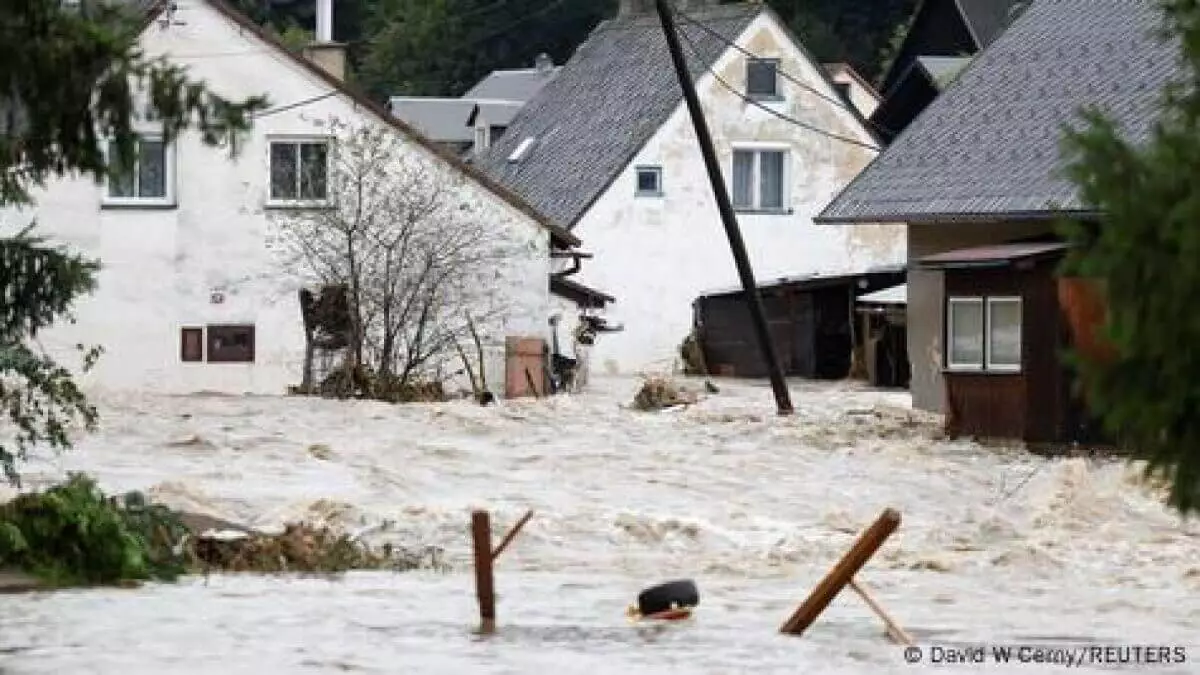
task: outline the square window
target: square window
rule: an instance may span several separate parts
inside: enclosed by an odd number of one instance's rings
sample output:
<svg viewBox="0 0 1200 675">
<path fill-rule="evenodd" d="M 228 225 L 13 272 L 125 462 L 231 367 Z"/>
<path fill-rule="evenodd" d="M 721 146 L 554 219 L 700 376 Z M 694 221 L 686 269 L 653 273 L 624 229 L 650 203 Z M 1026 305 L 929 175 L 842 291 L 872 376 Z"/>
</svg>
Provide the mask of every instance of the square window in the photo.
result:
<svg viewBox="0 0 1200 675">
<path fill-rule="evenodd" d="M 987 369 L 992 370 L 1019 370 L 1021 366 L 1021 347 L 1022 333 L 1021 300 L 1017 297 L 988 297 L 987 302 Z"/>
<path fill-rule="evenodd" d="M 982 298 L 950 298 L 948 302 L 947 331 L 947 366 L 952 369 L 982 369 L 984 362 L 984 311 Z"/>
<path fill-rule="evenodd" d="M 738 149 L 733 152 L 732 201 L 735 209 L 743 211 L 760 211 L 781 212 L 786 210 L 786 178 L 788 153 L 784 150 L 762 150 Z"/>
<path fill-rule="evenodd" d="M 250 363 L 255 361 L 255 325 L 208 325 L 207 330 L 207 361 L 211 363 Z"/>
<path fill-rule="evenodd" d="M 638 167 L 636 171 L 636 192 L 637 196 L 661 196 L 662 192 L 662 171 L 661 167 Z"/>
<path fill-rule="evenodd" d="M 141 137 L 135 140 L 133 165 L 125 168 L 119 166 L 117 162 L 117 147 L 114 140 L 108 143 L 109 172 L 105 202 L 122 203 L 154 202 L 161 203 L 169 201 L 172 178 L 172 159 L 169 147 L 161 138 Z"/>
<path fill-rule="evenodd" d="M 750 59 L 747 63 L 747 95 L 753 98 L 778 98 L 780 94 L 778 88 L 778 60 L 772 59 Z"/>
<path fill-rule="evenodd" d="M 269 154 L 270 202 L 296 202 L 319 203 L 327 201 L 329 168 L 328 145 L 327 141 L 271 141 Z"/>
<path fill-rule="evenodd" d="M 181 360 L 184 362 L 199 362 L 203 361 L 203 328 L 195 327 L 186 327 L 181 329 Z"/>
</svg>

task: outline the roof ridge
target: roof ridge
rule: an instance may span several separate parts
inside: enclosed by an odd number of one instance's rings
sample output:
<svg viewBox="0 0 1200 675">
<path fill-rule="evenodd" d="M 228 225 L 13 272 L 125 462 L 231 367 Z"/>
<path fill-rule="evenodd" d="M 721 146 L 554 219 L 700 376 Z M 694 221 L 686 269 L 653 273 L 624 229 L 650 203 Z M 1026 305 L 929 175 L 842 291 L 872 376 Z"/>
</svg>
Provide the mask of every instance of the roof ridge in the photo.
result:
<svg viewBox="0 0 1200 675">
<path fill-rule="evenodd" d="M 532 205 L 522 196 L 475 167 L 443 148 L 410 125 L 391 114 L 381 105 L 343 79 L 339 79 L 310 60 L 290 50 L 281 42 L 244 14 L 223 0 L 201 0 L 210 7 L 298 65 L 342 95 L 409 138 L 425 150 L 479 184 L 548 230 L 553 236 L 570 245 L 580 245 L 579 239 Z M 167 0 L 160 0 L 147 9 L 145 24 L 140 28 L 143 33 L 171 3 Z"/>
</svg>

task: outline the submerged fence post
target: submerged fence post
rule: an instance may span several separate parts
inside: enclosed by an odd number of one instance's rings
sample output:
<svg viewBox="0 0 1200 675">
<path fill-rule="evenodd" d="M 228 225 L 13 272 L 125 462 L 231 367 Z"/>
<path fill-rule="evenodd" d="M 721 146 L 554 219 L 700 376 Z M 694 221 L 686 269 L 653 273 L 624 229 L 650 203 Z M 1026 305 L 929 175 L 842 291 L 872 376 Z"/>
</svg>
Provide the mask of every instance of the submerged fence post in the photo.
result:
<svg viewBox="0 0 1200 675">
<path fill-rule="evenodd" d="M 480 611 L 481 624 L 480 633 L 494 633 L 496 626 L 494 575 L 494 563 L 532 517 L 534 513 L 531 509 L 518 521 L 502 539 L 499 545 L 493 550 L 491 542 L 490 514 L 484 510 L 474 510 L 472 514 L 472 534 L 477 594 Z"/>
<path fill-rule="evenodd" d="M 804 602 L 780 629 L 782 633 L 799 636 L 817 619 L 844 587 L 851 583 L 855 575 L 877 551 L 888 537 L 898 528 L 901 520 L 900 513 L 889 507 L 881 515 L 859 538 L 845 555 L 816 587 Z"/>
<path fill-rule="evenodd" d="M 476 586 L 481 622 L 480 632 L 491 633 L 495 631 L 495 604 L 493 562 L 491 542 L 490 517 L 487 511 L 477 510 L 472 513 L 472 532 Z"/>
</svg>

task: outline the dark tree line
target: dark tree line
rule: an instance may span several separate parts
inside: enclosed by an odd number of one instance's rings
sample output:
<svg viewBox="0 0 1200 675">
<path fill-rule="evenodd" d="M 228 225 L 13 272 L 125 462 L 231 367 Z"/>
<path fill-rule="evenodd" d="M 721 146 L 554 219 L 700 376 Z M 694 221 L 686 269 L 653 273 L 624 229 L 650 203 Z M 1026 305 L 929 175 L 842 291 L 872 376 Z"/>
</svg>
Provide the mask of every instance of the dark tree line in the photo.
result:
<svg viewBox="0 0 1200 675">
<path fill-rule="evenodd" d="M 489 71 L 499 68 L 530 67 L 538 53 L 549 53 L 558 64 L 564 62 L 600 21 L 616 13 L 617 0 L 338 0 L 334 18 L 335 37 L 349 45 L 353 77 L 379 100 L 395 94 L 459 96 Z M 820 61 L 847 61 L 869 81 L 881 76 L 890 42 L 909 20 L 917 0 L 768 0 L 768 4 L 782 17 Z M 280 33 L 298 29 L 312 30 L 315 20 L 315 3 L 310 0 L 237 0 L 241 8 L 261 23 L 268 24 Z"/>
</svg>

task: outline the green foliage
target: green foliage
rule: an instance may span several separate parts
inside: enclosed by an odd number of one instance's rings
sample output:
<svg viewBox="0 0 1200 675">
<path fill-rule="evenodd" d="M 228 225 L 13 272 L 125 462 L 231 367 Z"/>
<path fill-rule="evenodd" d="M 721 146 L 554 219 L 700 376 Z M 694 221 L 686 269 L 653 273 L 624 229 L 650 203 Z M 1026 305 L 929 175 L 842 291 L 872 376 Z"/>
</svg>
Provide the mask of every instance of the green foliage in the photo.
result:
<svg viewBox="0 0 1200 675">
<path fill-rule="evenodd" d="M 76 295 L 92 291 L 97 264 L 46 244 L 42 239 L 30 236 L 27 230 L 14 237 L 0 240 L 0 289 L 6 300 L 0 311 L 0 389 L 0 404 L 16 429 L 12 445 L 0 438 L 0 468 L 11 482 L 19 483 L 15 462 L 24 458 L 29 448 L 43 442 L 56 449 L 69 448 L 68 424 L 78 418 L 89 428 L 95 424 L 96 412 L 74 382 L 69 371 L 45 356 L 34 352 L 28 343 L 59 316 L 67 312 Z M 84 368 L 89 368 L 99 352 L 92 348 L 84 356 Z"/>
<path fill-rule="evenodd" d="M 1186 68 L 1184 81 L 1165 92 L 1163 109 L 1146 142 L 1130 143 L 1112 121 L 1094 109 L 1087 112 L 1084 125 L 1065 131 L 1064 146 L 1069 176 L 1078 187 L 1084 203 L 1102 213 L 1099 222 L 1065 223 L 1062 233 L 1077 247 L 1065 262 L 1063 273 L 1100 280 L 1107 299 L 1106 335 L 1118 354 L 1111 360 L 1100 362 L 1077 356 L 1090 407 L 1109 431 L 1134 447 L 1139 457 L 1148 460 L 1148 473 L 1171 482 L 1170 504 L 1184 513 L 1200 510 L 1200 348 L 1200 317 L 1194 302 L 1200 287 L 1200 191 L 1195 190 L 1200 177 L 1200 2 L 1196 0 L 1163 0 L 1169 33 L 1178 40 Z"/>
<path fill-rule="evenodd" d="M 112 168 L 124 169 L 133 166 L 136 136 L 132 127 L 136 116 L 159 120 L 168 139 L 187 126 L 195 127 L 209 144 L 229 143 L 235 152 L 237 134 L 249 127 L 249 114 L 266 106 L 266 99 L 258 96 L 238 104 L 208 91 L 203 83 L 189 80 L 184 69 L 160 59 L 147 59 L 135 42 L 143 24 L 122 5 L 110 7 L 105 3 L 87 3 L 88 11 L 76 12 L 63 9 L 60 0 L 21 0 L 7 4 L 0 16 L 0 96 L 0 108 L 9 118 L 0 128 L 0 204 L 29 202 L 29 187 L 42 185 L 50 177 L 79 172 L 100 179 Z M 116 162 L 107 161 L 103 139 L 111 139 Z"/>
<path fill-rule="evenodd" d="M 84 2 L 78 10 L 64 9 L 61 0 L 13 0 L 0 13 L 0 206 L 31 204 L 31 190 L 61 175 L 87 175 L 100 182 L 111 170 L 123 171 L 134 165 L 136 144 L 135 119 L 156 120 L 168 140 L 187 128 L 195 128 L 206 144 L 229 144 L 231 154 L 236 154 L 238 134 L 250 127 L 250 115 L 268 104 L 263 96 L 236 103 L 209 91 L 203 83 L 189 79 L 185 70 L 160 59 L 148 59 L 136 44 L 144 21 L 119 3 Z M 13 445 L 0 444 L 0 465 L 9 481 L 18 482 L 16 463 L 34 445 L 44 443 L 57 450 L 69 447 L 68 426 L 75 419 L 91 428 L 97 415 L 73 380 L 70 371 L 29 346 L 38 333 L 66 313 L 76 298 L 93 290 L 98 265 L 30 236 L 28 228 L 14 237 L 0 238 L 0 364 L 0 402 L 15 429 Z M 89 368 L 100 352 L 93 348 L 84 354 L 84 369 Z"/>
<path fill-rule="evenodd" d="M 0 568 L 14 568 L 31 574 L 51 586 L 106 584 L 138 580 L 172 580 L 184 571 L 181 557 L 174 552 L 174 546 L 185 530 L 169 510 L 159 506 L 147 506 L 137 494 L 127 497 L 128 506 L 119 505 L 99 491 L 91 478 L 75 474 L 65 483 L 41 493 L 23 495 L 0 507 Z"/>
</svg>

